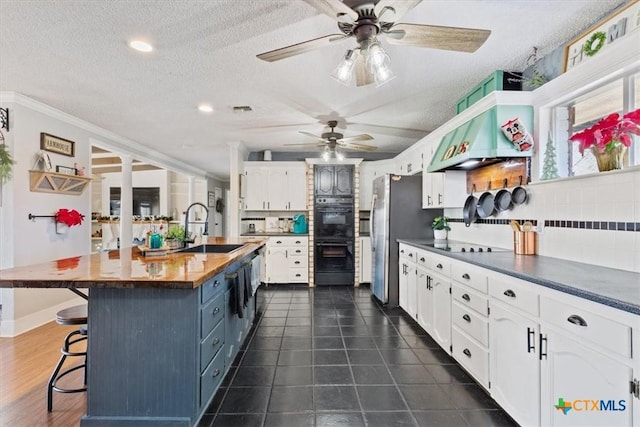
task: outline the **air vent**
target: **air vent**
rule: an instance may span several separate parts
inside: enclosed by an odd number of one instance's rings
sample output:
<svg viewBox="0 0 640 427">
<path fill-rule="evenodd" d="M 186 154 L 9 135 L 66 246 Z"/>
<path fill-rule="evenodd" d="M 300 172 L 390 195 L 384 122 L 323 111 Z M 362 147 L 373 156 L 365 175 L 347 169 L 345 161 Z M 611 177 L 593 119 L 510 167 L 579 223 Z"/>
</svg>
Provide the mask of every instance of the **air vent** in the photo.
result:
<svg viewBox="0 0 640 427">
<path fill-rule="evenodd" d="M 251 112 L 252 110 L 253 109 L 249 106 L 245 105 L 246 106 L 234 106 L 233 109 L 234 112 Z"/>
</svg>

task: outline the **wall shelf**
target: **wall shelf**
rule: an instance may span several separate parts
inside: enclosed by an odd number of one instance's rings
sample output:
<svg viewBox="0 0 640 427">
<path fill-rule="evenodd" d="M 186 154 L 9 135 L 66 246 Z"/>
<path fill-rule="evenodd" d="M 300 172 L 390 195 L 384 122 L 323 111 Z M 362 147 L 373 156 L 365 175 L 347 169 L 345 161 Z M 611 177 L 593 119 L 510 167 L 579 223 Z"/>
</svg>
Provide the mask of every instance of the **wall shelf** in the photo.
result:
<svg viewBox="0 0 640 427">
<path fill-rule="evenodd" d="M 87 184 L 91 181 L 91 178 L 80 176 L 63 174 L 51 172 L 34 170 L 30 170 L 30 190 L 34 192 L 61 193 L 60 194 L 80 195 L 87 188 Z"/>
</svg>

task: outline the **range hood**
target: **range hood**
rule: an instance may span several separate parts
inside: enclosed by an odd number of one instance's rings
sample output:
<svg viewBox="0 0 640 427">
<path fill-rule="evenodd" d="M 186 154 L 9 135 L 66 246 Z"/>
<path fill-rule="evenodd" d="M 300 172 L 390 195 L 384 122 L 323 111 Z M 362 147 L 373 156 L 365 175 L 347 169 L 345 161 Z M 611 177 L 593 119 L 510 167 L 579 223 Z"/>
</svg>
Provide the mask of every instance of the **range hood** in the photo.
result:
<svg viewBox="0 0 640 427">
<path fill-rule="evenodd" d="M 515 158 L 532 157 L 533 144 L 523 143 L 522 134 L 516 134 L 514 140 L 520 144 L 512 142 L 503 132 L 502 127 L 514 129 L 514 125 L 527 130 L 531 134 L 533 127 L 533 108 L 529 105 L 494 105 L 448 133 L 443 137 L 427 169 L 428 173 L 446 170 L 469 170 L 506 160 Z M 524 136 L 532 143 L 531 137 Z"/>
</svg>

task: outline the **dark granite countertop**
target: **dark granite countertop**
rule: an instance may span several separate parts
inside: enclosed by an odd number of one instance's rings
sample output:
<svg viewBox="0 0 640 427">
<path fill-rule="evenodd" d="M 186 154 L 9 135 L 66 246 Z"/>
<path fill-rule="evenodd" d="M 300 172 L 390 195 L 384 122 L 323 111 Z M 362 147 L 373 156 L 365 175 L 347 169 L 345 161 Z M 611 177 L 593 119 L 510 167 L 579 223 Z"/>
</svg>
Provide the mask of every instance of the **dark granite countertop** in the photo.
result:
<svg viewBox="0 0 640 427">
<path fill-rule="evenodd" d="M 485 253 L 452 253 L 426 246 L 433 241 L 422 240 L 398 239 L 398 242 L 405 243 L 435 253 L 459 260 L 540 285 L 629 312 L 640 315 L 640 273 L 604 267 L 539 255 L 516 255 L 512 251 Z"/>
</svg>

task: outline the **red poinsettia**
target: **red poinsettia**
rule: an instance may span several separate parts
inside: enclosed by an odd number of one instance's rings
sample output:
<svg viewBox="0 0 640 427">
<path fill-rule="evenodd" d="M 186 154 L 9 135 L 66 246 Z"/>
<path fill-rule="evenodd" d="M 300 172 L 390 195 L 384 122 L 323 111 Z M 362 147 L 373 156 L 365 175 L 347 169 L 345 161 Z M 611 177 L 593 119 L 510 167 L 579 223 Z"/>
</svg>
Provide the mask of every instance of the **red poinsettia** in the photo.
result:
<svg viewBox="0 0 640 427">
<path fill-rule="evenodd" d="M 70 210 L 66 209 L 59 209 L 55 216 L 57 221 L 65 224 L 70 227 L 81 224 L 84 218 L 84 216 L 74 209 Z"/>
<path fill-rule="evenodd" d="M 618 144 L 622 144 L 627 147 L 631 146 L 632 140 L 631 134 L 640 135 L 640 108 L 621 116 L 617 113 L 613 113 L 602 119 L 592 126 L 582 131 L 575 134 L 569 138 L 570 141 L 579 143 L 579 151 L 582 154 L 586 148 L 595 146 L 599 152 L 610 151 Z"/>
</svg>

